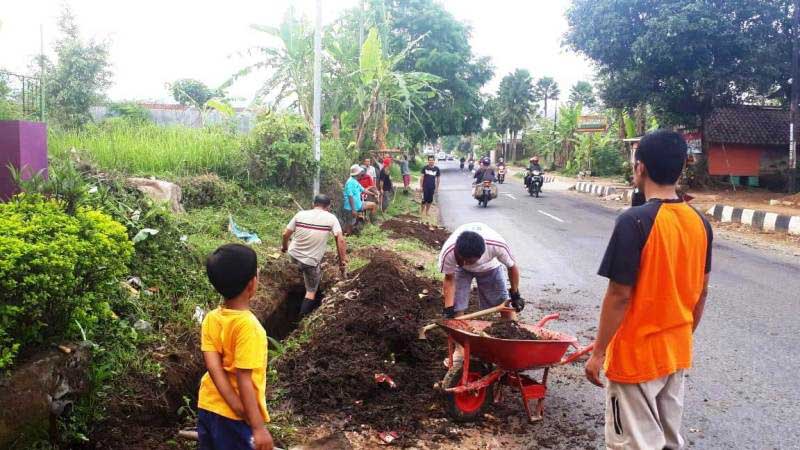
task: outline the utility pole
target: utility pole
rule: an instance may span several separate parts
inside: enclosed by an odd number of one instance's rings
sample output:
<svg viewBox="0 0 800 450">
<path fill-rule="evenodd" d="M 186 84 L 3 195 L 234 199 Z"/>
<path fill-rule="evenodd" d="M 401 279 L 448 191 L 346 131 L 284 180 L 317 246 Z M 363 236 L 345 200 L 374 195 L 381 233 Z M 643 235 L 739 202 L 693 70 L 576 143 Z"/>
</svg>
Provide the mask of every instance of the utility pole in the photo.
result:
<svg viewBox="0 0 800 450">
<path fill-rule="evenodd" d="M 319 194 L 320 190 L 321 129 L 321 17 L 322 13 L 321 0 L 316 0 L 316 23 L 314 37 L 314 82 L 313 116 L 314 124 L 313 136 L 314 142 L 314 156 L 316 163 L 316 173 L 314 178 L 313 191 L 315 196 Z"/>
<path fill-rule="evenodd" d="M 792 82 L 791 87 L 790 122 L 789 139 L 790 143 L 789 154 L 789 179 L 788 192 L 793 193 L 797 192 L 797 143 L 796 137 L 798 126 L 798 101 L 800 98 L 800 70 L 800 46 L 798 43 L 798 34 L 800 34 L 800 0 L 794 0 L 793 22 L 792 33 Z"/>
<path fill-rule="evenodd" d="M 44 55 L 43 32 L 43 24 L 40 24 L 40 78 L 39 76 L 40 92 L 40 103 L 39 107 L 40 111 L 40 121 L 45 123 L 45 102 L 46 88 L 44 68 Z"/>
<path fill-rule="evenodd" d="M 359 53 L 363 47 L 364 37 L 364 15 L 365 9 L 364 0 L 361 0 L 360 4 L 359 25 Z"/>
</svg>

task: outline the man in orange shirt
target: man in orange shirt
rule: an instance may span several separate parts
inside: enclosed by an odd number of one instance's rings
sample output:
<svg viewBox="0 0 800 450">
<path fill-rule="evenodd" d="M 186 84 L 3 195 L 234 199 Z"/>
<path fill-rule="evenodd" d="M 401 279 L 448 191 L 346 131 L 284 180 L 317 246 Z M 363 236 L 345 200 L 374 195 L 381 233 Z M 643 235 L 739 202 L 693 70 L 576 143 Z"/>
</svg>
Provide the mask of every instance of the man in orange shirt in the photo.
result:
<svg viewBox="0 0 800 450">
<path fill-rule="evenodd" d="M 634 183 L 645 195 L 647 203 L 629 209 L 618 218 L 599 272 L 601 276 L 609 278 L 609 284 L 603 302 L 594 352 L 585 367 L 587 379 L 601 387 L 600 370 L 604 370 L 607 377 L 605 435 L 607 449 L 680 449 L 685 445 L 680 433 L 683 408 L 685 370 L 691 368 L 693 332 L 700 323 L 706 299 L 711 260 L 712 229 L 702 215 L 682 201 L 676 193 L 676 184 L 686 163 L 687 145 L 679 134 L 669 131 L 657 131 L 642 138 L 635 155 Z"/>
</svg>

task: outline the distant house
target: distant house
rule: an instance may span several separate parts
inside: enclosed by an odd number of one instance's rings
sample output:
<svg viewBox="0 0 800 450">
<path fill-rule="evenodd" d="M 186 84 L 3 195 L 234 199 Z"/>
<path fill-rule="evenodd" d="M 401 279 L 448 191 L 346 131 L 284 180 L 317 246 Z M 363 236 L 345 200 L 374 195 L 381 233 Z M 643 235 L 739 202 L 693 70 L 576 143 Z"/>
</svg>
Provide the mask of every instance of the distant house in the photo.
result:
<svg viewBox="0 0 800 450">
<path fill-rule="evenodd" d="M 772 107 L 750 106 L 732 106 L 715 109 L 706 122 L 705 136 L 708 146 L 707 160 L 709 175 L 730 177 L 731 182 L 744 185 L 780 188 L 784 183 L 783 175 L 788 167 L 789 129 L 789 114 L 787 110 Z"/>
</svg>

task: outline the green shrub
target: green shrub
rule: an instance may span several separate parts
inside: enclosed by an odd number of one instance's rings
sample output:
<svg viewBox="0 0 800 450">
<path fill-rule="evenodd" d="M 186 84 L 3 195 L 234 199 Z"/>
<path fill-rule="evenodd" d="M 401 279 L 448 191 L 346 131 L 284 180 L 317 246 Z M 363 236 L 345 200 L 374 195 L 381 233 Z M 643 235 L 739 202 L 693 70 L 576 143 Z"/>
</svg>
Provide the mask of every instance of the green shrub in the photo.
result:
<svg viewBox="0 0 800 450">
<path fill-rule="evenodd" d="M 239 186 L 221 179 L 216 174 L 211 173 L 201 175 L 181 178 L 177 183 L 181 186 L 182 200 L 183 205 L 189 208 L 195 208 L 209 206 L 222 206 L 228 204 L 234 205 L 244 201 L 243 192 Z"/>
<path fill-rule="evenodd" d="M 250 157 L 250 175 L 253 181 L 257 183 L 294 189 L 308 189 L 317 167 L 312 150 L 312 140 L 311 131 L 303 118 L 297 115 L 270 112 L 259 117 L 247 145 Z"/>
<path fill-rule="evenodd" d="M 0 368 L 9 366 L 17 353 L 52 340 L 79 336 L 79 332 L 90 335 L 97 322 L 111 315 L 108 300 L 118 294 L 118 281 L 127 271 L 127 265 L 133 253 L 133 248 L 124 226 L 99 211 L 83 207 L 77 209 L 74 216 L 67 214 L 60 203 L 34 195 L 22 194 L 9 203 L 0 204 Z"/>
</svg>

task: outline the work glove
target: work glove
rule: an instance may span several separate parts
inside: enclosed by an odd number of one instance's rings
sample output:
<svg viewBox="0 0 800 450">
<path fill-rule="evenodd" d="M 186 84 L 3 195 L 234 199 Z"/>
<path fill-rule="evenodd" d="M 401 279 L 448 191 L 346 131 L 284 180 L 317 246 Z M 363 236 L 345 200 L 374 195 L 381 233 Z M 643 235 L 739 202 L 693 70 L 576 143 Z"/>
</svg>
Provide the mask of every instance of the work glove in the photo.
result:
<svg viewBox="0 0 800 450">
<path fill-rule="evenodd" d="M 455 313 L 454 306 L 449 306 L 451 307 L 447 307 L 443 308 L 443 318 L 446 319 L 451 319 L 455 318 Z"/>
<path fill-rule="evenodd" d="M 511 305 L 517 313 L 521 312 L 525 306 L 525 300 L 523 299 L 518 291 L 509 290 L 509 294 L 511 299 L 510 301 Z"/>
</svg>

